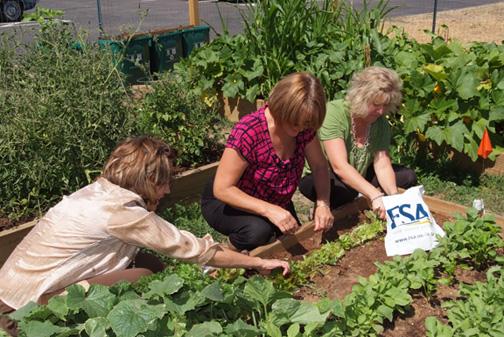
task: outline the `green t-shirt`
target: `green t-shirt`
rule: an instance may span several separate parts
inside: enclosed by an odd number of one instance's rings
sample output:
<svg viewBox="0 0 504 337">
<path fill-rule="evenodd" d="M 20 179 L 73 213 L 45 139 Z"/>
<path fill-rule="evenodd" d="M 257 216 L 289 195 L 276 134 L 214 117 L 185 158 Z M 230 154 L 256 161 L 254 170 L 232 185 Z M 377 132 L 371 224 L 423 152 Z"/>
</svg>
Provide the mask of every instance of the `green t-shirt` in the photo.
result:
<svg viewBox="0 0 504 337">
<path fill-rule="evenodd" d="M 323 123 L 318 133 L 321 141 L 329 140 L 338 138 L 342 138 L 345 142 L 349 162 L 360 174 L 364 176 L 370 164 L 372 164 L 374 155 L 377 151 L 384 150 L 388 150 L 391 140 L 391 128 L 388 122 L 383 116 L 376 120 L 371 126 L 368 144 L 362 148 L 358 148 L 354 143 L 351 128 L 351 124 L 350 113 L 344 100 L 341 99 L 328 102 L 326 115 Z"/>
</svg>

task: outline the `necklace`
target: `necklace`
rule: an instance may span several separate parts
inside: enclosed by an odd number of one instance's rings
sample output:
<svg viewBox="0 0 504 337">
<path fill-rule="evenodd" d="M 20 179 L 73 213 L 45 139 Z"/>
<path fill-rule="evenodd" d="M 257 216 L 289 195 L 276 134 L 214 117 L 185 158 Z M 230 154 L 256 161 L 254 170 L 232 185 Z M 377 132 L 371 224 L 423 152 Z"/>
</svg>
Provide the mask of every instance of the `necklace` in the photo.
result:
<svg viewBox="0 0 504 337">
<path fill-rule="evenodd" d="M 358 125 L 361 129 L 362 136 L 358 134 L 357 127 L 358 129 L 357 123 L 356 123 L 354 118 L 351 118 L 351 127 L 352 131 L 353 141 L 356 147 L 361 148 L 366 148 L 369 144 L 369 137 L 370 125 L 366 125 L 366 126 L 363 133 L 362 131 L 362 126 Z"/>
</svg>

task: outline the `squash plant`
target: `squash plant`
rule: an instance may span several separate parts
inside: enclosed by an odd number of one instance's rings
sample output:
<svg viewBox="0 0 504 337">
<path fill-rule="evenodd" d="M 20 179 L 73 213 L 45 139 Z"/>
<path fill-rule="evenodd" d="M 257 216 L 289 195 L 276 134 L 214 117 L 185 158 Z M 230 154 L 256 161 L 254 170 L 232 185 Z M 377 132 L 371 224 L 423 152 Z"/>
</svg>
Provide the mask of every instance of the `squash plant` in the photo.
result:
<svg viewBox="0 0 504 337">
<path fill-rule="evenodd" d="M 263 0 L 250 5 L 250 15 L 244 17 L 244 33 L 231 37 L 225 33 L 191 54 L 191 56 L 175 65 L 176 72 L 189 79 L 198 94 L 211 99 L 219 92 L 228 97 L 241 97 L 253 101 L 257 98 L 266 98 L 271 89 L 283 76 L 296 71 L 309 71 L 321 79 L 329 98 L 340 96 L 352 74 L 372 62 L 374 58 L 380 59 L 383 52 L 382 41 L 384 37 L 379 31 L 383 17 L 393 9 L 388 7 L 388 1 L 380 0 L 373 6 L 368 6 L 364 0 L 364 10 L 357 10 L 343 3 L 337 6 L 334 1 L 277 0 Z"/>
<path fill-rule="evenodd" d="M 437 37 L 430 43 L 420 44 L 410 40 L 394 53 L 395 69 L 400 73 L 404 83 L 404 103 L 401 113 L 404 123 L 402 137 L 409 137 L 410 141 L 421 143 L 427 140 L 438 145 L 447 146 L 468 155 L 473 161 L 477 159 L 477 150 L 485 128 L 491 134 L 494 142 L 499 148 L 491 154 L 491 159 L 501 152 L 504 144 L 503 133 L 495 128 L 504 122 L 504 46 L 491 43 L 475 43 L 466 48 L 457 42 L 447 42 Z"/>
</svg>

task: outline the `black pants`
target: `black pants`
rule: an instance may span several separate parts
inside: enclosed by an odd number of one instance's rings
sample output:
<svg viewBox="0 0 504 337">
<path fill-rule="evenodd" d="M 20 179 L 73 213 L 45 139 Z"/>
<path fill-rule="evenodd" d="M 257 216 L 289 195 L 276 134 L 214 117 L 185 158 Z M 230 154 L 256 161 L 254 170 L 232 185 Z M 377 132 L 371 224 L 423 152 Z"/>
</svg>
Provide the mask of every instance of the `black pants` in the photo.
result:
<svg viewBox="0 0 504 337">
<path fill-rule="evenodd" d="M 330 175 L 330 183 L 331 189 L 330 198 L 331 208 L 333 209 L 346 203 L 350 202 L 357 197 L 358 192 L 342 182 L 340 178 L 331 170 Z M 411 169 L 398 165 L 393 164 L 392 166 L 396 177 L 396 186 L 403 188 L 408 188 L 416 185 L 417 183 L 416 173 Z M 304 177 L 301 181 L 299 188 L 302 194 L 310 200 L 315 201 L 316 199 L 316 194 L 314 184 L 313 177 L 311 174 Z M 367 171 L 365 178 L 368 181 L 375 187 L 379 187 L 379 183 L 372 164 Z"/>
<path fill-rule="evenodd" d="M 208 182 L 202 195 L 201 202 L 202 215 L 211 227 L 223 234 L 228 236 L 231 243 L 240 250 L 251 250 L 259 246 L 267 244 L 274 239 L 282 234 L 279 228 L 266 218 L 261 216 L 234 208 L 222 202 L 214 197 L 213 192 L 213 188 L 214 176 Z M 294 216 L 298 223 L 300 222 L 295 211 L 294 206 L 291 202 L 286 209 Z"/>
</svg>

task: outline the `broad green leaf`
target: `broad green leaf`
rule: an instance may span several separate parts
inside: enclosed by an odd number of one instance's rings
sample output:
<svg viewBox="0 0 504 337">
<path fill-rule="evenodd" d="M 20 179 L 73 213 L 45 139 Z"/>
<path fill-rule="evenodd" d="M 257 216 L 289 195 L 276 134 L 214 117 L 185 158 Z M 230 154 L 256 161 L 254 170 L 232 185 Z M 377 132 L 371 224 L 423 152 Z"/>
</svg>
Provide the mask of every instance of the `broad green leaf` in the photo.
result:
<svg viewBox="0 0 504 337">
<path fill-rule="evenodd" d="M 450 99 L 443 97 L 439 98 L 437 98 L 431 101 L 429 105 L 429 107 L 436 111 L 438 114 L 444 112 L 448 110 L 452 110 L 457 111 L 459 108 L 457 100 L 453 99 Z"/>
<path fill-rule="evenodd" d="M 404 131 L 407 133 L 415 132 L 418 129 L 422 133 L 426 125 L 431 119 L 431 113 L 427 113 L 419 115 L 410 117 L 406 119 Z"/>
<path fill-rule="evenodd" d="M 296 323 L 292 325 L 287 329 L 287 337 L 299 337 L 300 335 L 300 325 L 297 323 Z"/>
<path fill-rule="evenodd" d="M 338 300 L 337 299 L 334 303 L 332 310 L 333 315 L 334 315 L 337 317 L 344 318 L 345 316 L 345 310 L 343 304 Z"/>
<path fill-rule="evenodd" d="M 445 140 L 445 136 L 443 131 L 440 127 L 436 126 L 431 126 L 433 127 L 428 128 L 426 132 L 426 137 L 434 141 L 437 145 L 441 145 Z"/>
<path fill-rule="evenodd" d="M 423 67 L 424 71 L 426 72 L 434 78 L 439 81 L 446 79 L 447 75 L 446 74 L 443 66 L 442 65 L 432 64 L 425 64 Z"/>
<path fill-rule="evenodd" d="M 452 53 L 453 49 L 449 47 L 448 46 L 444 40 L 440 39 L 435 39 L 433 42 L 433 54 L 435 59 L 439 59 L 443 57 Z"/>
<path fill-rule="evenodd" d="M 492 98 L 496 105 L 500 106 L 504 106 L 504 90 L 495 90 L 491 92 L 491 94 Z"/>
<path fill-rule="evenodd" d="M 264 68 L 258 59 L 254 62 L 253 69 L 250 71 L 244 71 L 243 74 L 245 78 L 249 81 L 251 81 L 263 75 L 264 71 Z"/>
<path fill-rule="evenodd" d="M 271 281 L 256 276 L 248 280 L 244 288 L 244 294 L 249 297 L 250 300 L 257 301 L 265 306 L 269 304 L 273 299 L 275 292 L 276 292 Z"/>
<path fill-rule="evenodd" d="M 104 316 L 106 316 L 115 304 L 116 296 L 110 292 L 108 287 L 101 285 L 91 285 L 90 289 L 89 289 L 85 300 L 82 304 L 83 310 L 87 313 L 89 318 Z"/>
<path fill-rule="evenodd" d="M 109 320 L 112 329 L 116 335 L 124 337 L 133 337 L 147 330 L 150 324 L 152 324 L 155 320 L 160 319 L 164 316 L 166 310 L 164 305 L 150 305 L 144 300 L 127 300 L 119 303 L 113 308 L 107 316 L 108 322 Z"/>
<path fill-rule="evenodd" d="M 200 292 L 189 292 L 184 294 L 181 298 L 177 298 L 176 304 L 174 301 L 165 298 L 164 302 L 168 311 L 176 314 L 183 315 L 188 311 L 193 310 L 198 306 L 202 304 L 207 300 L 202 296 Z"/>
<path fill-rule="evenodd" d="M 462 99 L 466 100 L 473 97 L 478 95 L 477 87 L 479 84 L 479 79 L 473 71 L 464 71 L 457 80 L 456 87 L 457 91 Z"/>
<path fill-rule="evenodd" d="M 215 282 L 205 287 L 201 292 L 202 295 L 207 298 L 213 301 L 217 302 L 221 302 L 224 300 L 224 296 L 220 285 L 220 282 Z"/>
<path fill-rule="evenodd" d="M 488 121 L 485 119 L 482 118 L 472 123 L 472 130 L 476 136 L 480 139 L 483 137 L 484 129 L 488 127 Z"/>
<path fill-rule="evenodd" d="M 50 298 L 47 305 L 47 308 L 51 310 L 54 314 L 58 318 L 63 321 L 66 321 L 66 317 L 64 317 L 68 314 L 69 310 L 68 307 L 66 303 L 66 296 L 55 296 L 51 298 Z"/>
<path fill-rule="evenodd" d="M 397 63 L 402 67 L 409 69 L 407 70 L 415 69 L 418 67 L 418 63 L 416 55 L 414 53 L 403 51 L 398 52 L 395 57 Z"/>
<path fill-rule="evenodd" d="M 498 84 L 496 86 L 498 89 L 503 90 L 504 90 L 504 78 L 502 78 Z"/>
<path fill-rule="evenodd" d="M 66 302 L 69 309 L 76 312 L 82 308 L 82 305 L 85 300 L 85 289 L 81 286 L 77 284 L 75 284 L 70 286 L 66 289 L 68 293 Z"/>
<path fill-rule="evenodd" d="M 23 332 L 27 337 L 49 337 L 66 331 L 71 330 L 70 328 L 57 326 L 53 324 L 49 321 L 39 322 L 41 321 L 30 321 L 26 322 L 22 320 L 19 324 L 19 330 Z"/>
<path fill-rule="evenodd" d="M 489 122 L 494 121 L 500 121 L 504 120 L 504 107 L 500 106 L 501 107 L 496 107 L 491 110 L 490 109 L 489 118 Z"/>
<path fill-rule="evenodd" d="M 145 294 L 145 298 L 162 297 L 168 296 L 173 294 L 179 291 L 182 287 L 185 281 L 175 274 L 172 274 L 162 280 L 156 280 L 152 281 L 149 285 L 149 291 Z"/>
<path fill-rule="evenodd" d="M 255 327 L 244 322 L 240 319 L 239 319 L 228 325 L 224 328 L 225 333 L 236 336 L 245 337 L 254 337 L 259 336 L 259 330 Z"/>
<path fill-rule="evenodd" d="M 195 324 L 191 329 L 186 335 L 188 337 L 210 337 L 215 336 L 221 333 L 222 333 L 222 328 L 220 324 L 218 322 L 214 321 L 209 321 L 211 322 L 206 322 L 199 324 Z"/>
<path fill-rule="evenodd" d="M 31 313 L 34 309 L 39 307 L 39 305 L 34 302 L 29 302 L 29 303 L 19 309 L 8 315 L 11 319 L 18 321 L 22 320 Z"/>
<path fill-rule="evenodd" d="M 445 128 L 444 132 L 447 143 L 458 151 L 462 152 L 464 145 L 464 141 L 465 135 L 468 131 L 466 126 L 461 120 L 455 124 L 449 127 Z"/>
<path fill-rule="evenodd" d="M 291 298 L 286 298 L 275 301 L 272 306 L 272 310 L 270 314 L 271 316 L 271 321 L 275 323 L 277 326 L 281 326 L 287 323 L 292 322 L 291 318 L 293 317 L 300 307 L 301 302 Z"/>
<path fill-rule="evenodd" d="M 234 82 L 226 81 L 222 88 L 223 94 L 226 97 L 234 97 L 238 96 L 238 92 L 242 89 L 244 85 L 242 81 L 236 82 Z"/>
<path fill-rule="evenodd" d="M 110 328 L 110 324 L 106 318 L 102 317 L 95 317 L 97 318 L 92 318 L 87 320 L 84 325 L 85 330 L 89 337 L 106 337 L 108 336 L 106 332 L 106 330 Z"/>
<path fill-rule="evenodd" d="M 247 88 L 246 95 L 246 99 L 251 102 L 254 102 L 258 96 L 260 92 L 260 88 L 258 84 L 254 84 L 254 85 Z"/>
<path fill-rule="evenodd" d="M 302 302 L 298 309 L 290 319 L 294 323 L 306 324 L 313 323 L 321 323 L 325 322 L 329 313 L 321 314 L 315 304 L 310 303 L 306 302 Z"/>
<path fill-rule="evenodd" d="M 381 305 L 377 308 L 377 312 L 381 314 L 384 317 L 390 321 L 388 322 L 392 322 L 393 318 L 393 312 L 394 312 L 393 308 L 391 308 L 385 305 Z"/>
<path fill-rule="evenodd" d="M 266 332 L 269 337 L 282 337 L 281 329 L 270 320 L 265 321 L 267 322 L 263 322 Z"/>
</svg>

